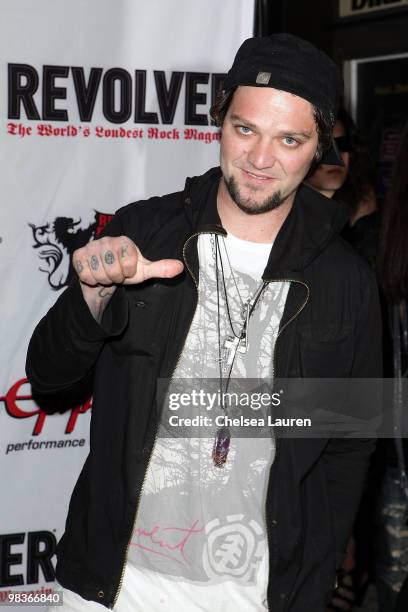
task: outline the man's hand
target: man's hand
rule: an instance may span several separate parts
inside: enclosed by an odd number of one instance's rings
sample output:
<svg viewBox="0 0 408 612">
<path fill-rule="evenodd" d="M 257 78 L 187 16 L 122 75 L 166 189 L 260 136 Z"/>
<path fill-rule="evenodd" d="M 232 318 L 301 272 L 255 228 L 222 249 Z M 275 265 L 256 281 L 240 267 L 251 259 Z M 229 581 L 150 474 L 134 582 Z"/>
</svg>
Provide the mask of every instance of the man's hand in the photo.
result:
<svg viewBox="0 0 408 612">
<path fill-rule="evenodd" d="M 84 297 L 95 319 L 100 322 L 103 312 L 117 285 L 126 284 L 137 284 L 151 278 L 171 278 L 182 272 L 184 263 L 175 259 L 164 259 L 152 262 L 144 258 L 137 246 L 126 236 L 106 237 L 92 241 L 85 246 L 75 251 L 73 255 L 73 265 L 78 275 Z"/>
</svg>

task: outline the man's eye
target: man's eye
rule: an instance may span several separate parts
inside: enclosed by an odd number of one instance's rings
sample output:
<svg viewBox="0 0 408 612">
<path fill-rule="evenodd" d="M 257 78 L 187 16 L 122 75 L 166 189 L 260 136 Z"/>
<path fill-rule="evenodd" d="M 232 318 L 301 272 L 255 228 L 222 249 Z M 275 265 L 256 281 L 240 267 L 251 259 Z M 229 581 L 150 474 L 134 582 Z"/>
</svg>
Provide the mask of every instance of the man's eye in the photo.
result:
<svg viewBox="0 0 408 612">
<path fill-rule="evenodd" d="M 294 147 L 296 145 L 300 143 L 292 137 L 284 137 L 284 139 L 283 140 L 286 145 Z"/>
<path fill-rule="evenodd" d="M 249 127 L 245 126 L 237 126 L 239 132 L 246 135 L 247 134 L 251 133 L 252 130 Z"/>
</svg>

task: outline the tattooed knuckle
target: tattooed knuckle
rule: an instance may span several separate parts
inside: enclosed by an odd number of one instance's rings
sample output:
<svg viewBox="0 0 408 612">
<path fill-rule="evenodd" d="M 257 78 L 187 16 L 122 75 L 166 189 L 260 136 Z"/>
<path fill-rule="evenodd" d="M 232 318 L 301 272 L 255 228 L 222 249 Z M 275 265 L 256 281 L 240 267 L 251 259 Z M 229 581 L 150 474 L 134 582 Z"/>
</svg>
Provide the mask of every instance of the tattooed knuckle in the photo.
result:
<svg viewBox="0 0 408 612">
<path fill-rule="evenodd" d="M 121 258 L 125 258 L 129 256 L 129 245 L 124 245 L 123 243 L 120 247 L 120 256 Z"/>
<path fill-rule="evenodd" d="M 107 250 L 104 254 L 104 260 L 106 264 L 111 265 L 115 262 L 115 257 L 112 251 L 111 250 Z"/>
<path fill-rule="evenodd" d="M 90 266 L 95 272 L 99 267 L 99 258 L 95 255 L 91 255 L 90 260 Z"/>
<path fill-rule="evenodd" d="M 81 261 L 77 259 L 75 260 L 74 261 L 74 267 L 78 274 L 80 274 L 83 272 L 84 268 L 84 267 Z"/>
</svg>

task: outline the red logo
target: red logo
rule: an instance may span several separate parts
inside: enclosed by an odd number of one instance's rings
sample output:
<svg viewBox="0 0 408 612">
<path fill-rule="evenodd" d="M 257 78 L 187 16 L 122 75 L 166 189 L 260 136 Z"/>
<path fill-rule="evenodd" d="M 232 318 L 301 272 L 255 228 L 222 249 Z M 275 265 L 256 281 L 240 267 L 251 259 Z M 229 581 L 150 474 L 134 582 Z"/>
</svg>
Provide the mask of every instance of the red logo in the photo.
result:
<svg viewBox="0 0 408 612">
<path fill-rule="evenodd" d="M 24 418 L 35 418 L 35 421 L 32 435 L 39 435 L 42 431 L 46 418 L 50 416 L 43 410 L 36 405 L 34 401 L 31 393 L 24 393 L 22 389 L 25 385 L 29 385 L 27 378 L 22 378 L 12 385 L 8 391 L 4 396 L 0 396 L 0 401 L 3 401 L 7 412 L 11 417 L 19 419 Z M 79 415 L 84 413 L 91 409 L 92 405 L 92 398 L 89 399 L 67 412 L 67 424 L 65 430 L 65 434 L 71 434 L 74 430 Z"/>
</svg>

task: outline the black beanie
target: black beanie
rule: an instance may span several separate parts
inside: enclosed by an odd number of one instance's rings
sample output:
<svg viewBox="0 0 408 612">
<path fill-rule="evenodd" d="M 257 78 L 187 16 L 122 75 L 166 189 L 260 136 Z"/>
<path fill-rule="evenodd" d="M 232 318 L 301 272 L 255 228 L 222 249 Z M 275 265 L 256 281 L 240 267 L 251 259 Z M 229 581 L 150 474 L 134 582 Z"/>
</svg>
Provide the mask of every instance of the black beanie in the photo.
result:
<svg viewBox="0 0 408 612">
<path fill-rule="evenodd" d="M 264 87 L 269 87 L 289 92 L 305 99 L 318 108 L 334 123 L 337 113 L 343 88 L 343 81 L 339 70 L 335 63 L 324 53 L 305 40 L 291 34 L 281 33 L 268 36 L 247 39 L 238 50 L 233 64 L 224 81 L 223 88 L 228 91 L 234 87 L 242 85 Z"/>
</svg>

